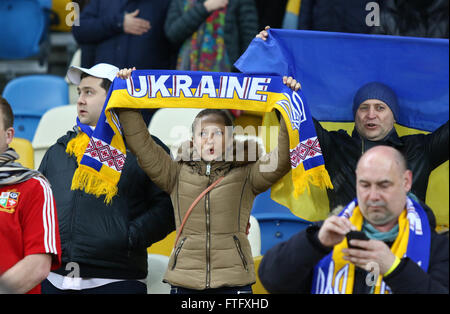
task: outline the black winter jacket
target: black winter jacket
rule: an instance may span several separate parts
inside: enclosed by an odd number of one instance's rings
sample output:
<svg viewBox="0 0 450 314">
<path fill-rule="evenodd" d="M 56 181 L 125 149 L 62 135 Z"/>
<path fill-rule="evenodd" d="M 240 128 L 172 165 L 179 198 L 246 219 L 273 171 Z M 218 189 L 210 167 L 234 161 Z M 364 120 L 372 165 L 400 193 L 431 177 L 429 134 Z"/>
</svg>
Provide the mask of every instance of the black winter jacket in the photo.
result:
<svg viewBox="0 0 450 314">
<path fill-rule="evenodd" d="M 371 147 L 378 145 L 388 145 L 394 147 L 403 153 L 407 159 L 408 167 L 413 173 L 413 184 L 411 192 L 424 202 L 425 200 L 429 177 L 431 172 L 441 164 L 449 159 L 449 121 L 432 133 L 425 135 L 423 134 L 411 135 L 399 137 L 394 128 L 383 140 L 375 142 L 361 138 L 355 129 L 350 137 L 345 130 L 333 131 L 328 131 L 323 128 L 318 121 L 315 121 L 315 127 L 322 151 L 326 168 L 330 176 L 334 189 L 328 191 L 328 196 L 330 204 L 330 210 L 339 205 L 344 206 L 353 200 L 356 194 L 356 178 L 355 171 L 357 162 L 362 154 Z"/>
<path fill-rule="evenodd" d="M 382 34 L 400 36 L 427 37 L 436 38 L 449 38 L 449 0 L 391 0 L 381 2 L 380 11 L 380 26 L 372 27 L 372 33 L 377 34 Z"/>
<path fill-rule="evenodd" d="M 359 33 L 370 33 L 371 29 L 365 22 L 366 17 L 369 13 L 366 9 L 366 5 L 372 1 L 370 0 L 302 0 L 298 20 L 298 29 L 307 30 L 327 31 L 332 32 Z"/>
<path fill-rule="evenodd" d="M 284 242 L 280 243 L 269 250 L 264 256 L 259 267 L 259 276 L 262 283 L 269 292 L 276 293 L 310 293 L 312 287 L 314 268 L 320 260 L 330 253 L 331 249 L 323 246 L 318 239 L 318 232 L 322 222 L 310 226 Z M 400 263 L 394 271 L 383 279 L 393 292 L 401 294 L 412 293 L 440 293 L 449 294 L 449 236 L 437 234 L 434 230 L 434 218 L 431 210 L 424 208 L 428 215 L 432 231 L 431 236 L 430 259 L 428 273 L 424 272 L 417 264 L 407 257 L 402 259 Z M 370 286 L 366 285 L 367 271 L 355 267 L 355 281 L 353 294 L 370 294 Z"/>
<path fill-rule="evenodd" d="M 65 270 L 66 263 L 75 262 L 80 265 L 80 276 L 86 278 L 139 279 L 147 278 L 147 247 L 163 238 L 174 229 L 173 209 L 169 196 L 154 185 L 138 165 L 134 155 L 127 151 L 127 157 L 118 186 L 118 193 L 113 199 L 110 205 L 104 204 L 104 197 L 97 198 L 80 190 L 71 190 L 72 177 L 78 166 L 74 156 L 69 156 L 65 151 L 68 142 L 77 135 L 74 131 L 69 131 L 66 135 L 58 139 L 56 144 L 52 145 L 46 153 L 42 161 L 39 169 L 48 179 L 51 184 L 56 204 L 61 240 L 63 266 L 55 272 L 65 276 L 70 272 Z M 158 143 L 168 151 L 167 147 L 155 138 Z"/>
<path fill-rule="evenodd" d="M 164 34 L 164 23 L 169 4 L 168 0 L 92 0 L 82 9 L 79 26 L 74 25 L 71 30 L 82 51 L 81 58 L 81 66 L 87 68 L 102 62 L 112 64 L 120 68 L 130 68 L 134 66 L 139 69 L 168 69 L 172 68 L 174 60 L 173 56 L 175 53 Z M 138 18 L 149 20 L 152 28 L 147 32 L 139 36 L 124 33 L 123 26 L 124 14 L 133 12 L 139 8 Z"/>
</svg>

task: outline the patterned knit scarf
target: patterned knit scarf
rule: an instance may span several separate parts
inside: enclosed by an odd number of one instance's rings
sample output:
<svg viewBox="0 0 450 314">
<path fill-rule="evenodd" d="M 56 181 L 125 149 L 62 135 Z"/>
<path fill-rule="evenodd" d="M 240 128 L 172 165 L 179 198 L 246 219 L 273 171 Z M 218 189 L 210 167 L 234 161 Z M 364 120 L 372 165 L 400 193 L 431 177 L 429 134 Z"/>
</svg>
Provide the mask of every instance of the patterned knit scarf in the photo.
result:
<svg viewBox="0 0 450 314">
<path fill-rule="evenodd" d="M 177 65 L 177 70 L 207 71 L 224 72 L 231 72 L 231 66 L 226 51 L 224 39 L 224 28 L 225 22 L 226 8 L 214 11 L 191 37 L 185 41 L 180 50 Z M 188 11 L 196 4 L 197 0 L 185 0 L 184 11 Z"/>
<path fill-rule="evenodd" d="M 113 195 L 117 194 L 118 188 L 114 185 L 112 186 L 106 182 L 94 176 L 86 175 L 86 173 L 81 173 L 77 171 L 73 177 L 71 190 L 79 189 L 83 186 L 90 186 L 89 192 L 97 197 L 105 194 L 105 202 L 110 202 Z M 68 142 L 66 149 L 67 154 L 75 156 L 78 164 L 79 165 L 84 154 L 90 145 L 94 145 L 91 138 L 94 131 L 90 126 L 83 124 L 77 117 L 77 136 Z"/>
<path fill-rule="evenodd" d="M 21 183 L 26 181 L 32 177 L 39 177 L 46 179 L 40 172 L 23 167 L 20 163 L 13 162 L 20 157 L 13 148 L 8 148 L 4 153 L 0 154 L 0 186 L 4 186 Z"/>
</svg>

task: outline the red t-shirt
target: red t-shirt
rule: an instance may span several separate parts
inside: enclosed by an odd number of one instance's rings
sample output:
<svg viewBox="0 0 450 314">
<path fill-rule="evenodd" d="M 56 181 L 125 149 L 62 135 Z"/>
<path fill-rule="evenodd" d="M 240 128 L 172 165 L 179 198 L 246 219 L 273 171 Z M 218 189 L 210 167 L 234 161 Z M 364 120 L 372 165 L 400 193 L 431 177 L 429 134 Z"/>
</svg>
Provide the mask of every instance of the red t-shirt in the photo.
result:
<svg viewBox="0 0 450 314">
<path fill-rule="evenodd" d="M 42 254 L 46 253 L 52 255 L 52 270 L 60 267 L 61 263 L 61 253 L 59 231 L 55 205 L 51 188 L 45 180 L 36 176 L 22 183 L 5 186 L 0 186 L 0 274 L 12 267 L 26 256 L 33 254 Z M 41 289 L 40 284 L 27 293 L 40 293 Z"/>
</svg>

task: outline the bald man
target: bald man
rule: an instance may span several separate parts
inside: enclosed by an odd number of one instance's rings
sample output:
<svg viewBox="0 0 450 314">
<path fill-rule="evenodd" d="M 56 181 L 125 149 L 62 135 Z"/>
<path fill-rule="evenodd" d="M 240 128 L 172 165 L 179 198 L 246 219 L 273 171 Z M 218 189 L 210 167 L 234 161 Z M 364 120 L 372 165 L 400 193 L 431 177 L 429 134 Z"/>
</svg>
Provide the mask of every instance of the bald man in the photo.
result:
<svg viewBox="0 0 450 314">
<path fill-rule="evenodd" d="M 449 241 L 447 235 L 438 235 L 430 225 L 428 214 L 419 204 L 407 196 L 412 184 L 413 173 L 407 169 L 405 159 L 399 151 L 389 146 L 376 146 L 361 156 L 356 168 L 356 186 L 357 198 L 348 204 L 338 216 L 331 216 L 323 222 L 312 226 L 297 234 L 287 241 L 279 244 L 266 253 L 259 267 L 259 276 L 266 289 L 273 293 L 351 293 L 355 294 L 378 293 L 448 293 L 449 253 Z M 350 231 L 359 231 L 364 240 L 346 240 Z"/>
</svg>

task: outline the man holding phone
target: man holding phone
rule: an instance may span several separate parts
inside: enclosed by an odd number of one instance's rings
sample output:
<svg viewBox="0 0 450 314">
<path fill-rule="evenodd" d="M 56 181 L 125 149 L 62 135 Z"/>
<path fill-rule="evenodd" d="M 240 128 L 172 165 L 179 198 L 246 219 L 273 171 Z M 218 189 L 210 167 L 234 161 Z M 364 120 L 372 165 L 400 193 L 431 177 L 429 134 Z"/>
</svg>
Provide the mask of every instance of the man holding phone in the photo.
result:
<svg viewBox="0 0 450 314">
<path fill-rule="evenodd" d="M 412 184 L 412 172 L 406 168 L 406 161 L 400 152 L 390 146 L 377 146 L 363 154 L 357 165 L 356 172 L 356 186 L 357 198 L 353 201 L 337 216 L 331 216 L 322 223 L 313 225 L 284 242 L 277 245 L 266 253 L 259 267 L 259 275 L 262 283 L 268 291 L 282 293 L 413 293 L 448 293 L 449 251 L 449 240 L 447 235 L 440 235 L 436 233 L 427 215 L 433 215 L 407 196 Z"/>
</svg>

